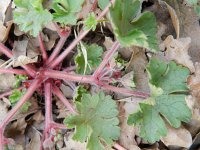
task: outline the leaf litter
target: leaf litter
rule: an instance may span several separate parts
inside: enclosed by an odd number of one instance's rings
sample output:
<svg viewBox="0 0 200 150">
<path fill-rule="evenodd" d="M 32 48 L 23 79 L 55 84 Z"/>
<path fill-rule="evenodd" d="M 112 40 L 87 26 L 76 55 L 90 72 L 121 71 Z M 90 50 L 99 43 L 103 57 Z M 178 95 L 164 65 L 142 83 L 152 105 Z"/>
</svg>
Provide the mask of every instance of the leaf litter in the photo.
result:
<svg viewBox="0 0 200 150">
<path fill-rule="evenodd" d="M 190 88 L 190 98 L 187 97 L 187 103 L 192 112 L 192 118 L 190 122 L 181 126 L 177 130 L 167 124 L 166 127 L 169 133 L 164 137 L 162 137 L 160 142 L 157 142 L 158 147 L 151 148 L 151 144 L 137 137 L 140 136 L 138 127 L 132 126 L 128 126 L 126 123 L 128 115 L 136 111 L 139 107 L 140 99 L 124 96 L 118 100 L 119 117 L 121 130 L 121 134 L 119 139 L 119 143 L 128 150 L 137 149 L 163 149 L 161 141 L 170 149 L 170 146 L 183 147 L 188 148 L 192 145 L 192 141 L 198 132 L 200 128 L 197 124 L 199 123 L 199 106 L 198 102 L 200 97 L 199 95 L 200 85 L 199 72 L 200 68 L 198 62 L 194 61 L 198 58 L 195 51 L 193 50 L 199 46 L 194 47 L 194 38 L 198 38 L 197 34 L 191 35 L 193 33 L 183 33 L 182 28 L 187 26 L 178 20 L 184 17 L 178 13 L 176 14 L 177 9 L 166 4 L 170 17 L 167 19 L 173 23 L 175 29 L 167 29 L 167 30 L 176 31 L 176 35 L 167 34 L 164 39 L 162 35 L 166 34 L 166 30 L 160 27 L 157 29 L 163 34 L 157 37 L 163 41 L 159 42 L 162 51 L 161 53 L 162 57 L 169 62 L 171 60 L 175 61 L 180 65 L 187 67 L 193 73 L 188 79 L 188 85 Z M 7 134 L 14 130 L 19 131 L 20 135 L 19 142 L 15 138 L 14 133 L 12 138 L 16 140 L 16 149 L 24 149 L 25 147 L 29 149 L 39 149 L 39 144 L 41 141 L 41 135 L 40 131 L 44 125 L 44 115 L 41 109 L 44 105 L 41 96 L 35 95 L 31 98 L 36 100 L 35 110 L 30 113 L 23 115 L 19 113 L 15 120 L 7 130 Z M 119 53 L 122 55 L 122 59 L 125 59 L 128 63 L 122 76 L 120 77 L 122 85 L 131 89 L 143 90 L 144 91 L 150 93 L 152 87 L 149 88 L 148 84 L 148 73 L 146 69 L 148 62 L 151 57 L 152 53 L 148 50 L 133 46 L 128 49 L 122 47 Z M 12 51 L 21 50 L 14 54 L 15 60 L 12 67 L 16 67 L 31 63 L 36 63 L 39 61 L 40 55 L 39 51 L 34 51 L 39 48 L 39 44 L 36 42 L 36 38 L 30 37 L 24 37 L 25 33 L 16 31 L 18 27 L 15 27 L 14 31 L 19 33 L 14 35 L 21 40 L 13 40 L 14 46 Z M 82 150 L 86 149 L 86 143 L 82 143 L 72 140 L 73 132 L 67 130 L 67 134 L 62 132 L 59 147 L 60 150 L 68 150 L 73 149 L 78 150 Z M 55 31 L 56 27 L 48 27 L 42 35 L 45 43 L 45 48 L 49 51 L 54 47 L 58 41 L 58 35 Z M 54 104 L 53 109 L 55 117 L 59 120 L 71 115 L 61 102 L 53 99 Z M 11 89 L 15 78 L 9 74 L 0 74 L 0 89 L 3 91 Z M 12 24 L 1 22 L 0 25 L 0 32 L 2 36 L 0 39 L 1 42 L 7 42 L 10 37 L 11 28 Z M 140 32 L 139 33 L 145 47 L 155 49 L 155 45 L 147 45 L 145 37 L 141 36 L 146 32 L 137 27 L 137 22 L 140 18 L 136 18 L 133 23 Z M 86 71 L 86 74 L 90 72 L 96 65 L 95 63 L 99 64 L 99 55 L 91 60 L 88 57 L 88 67 Z M 118 23 L 114 19 L 112 23 L 121 31 L 117 34 L 123 34 L 123 36 L 118 38 L 119 42 L 120 40 L 123 46 L 124 39 L 131 35 L 122 32 Z M 104 39 L 105 51 L 110 49 L 113 37 L 106 35 Z M 5 7 L 0 12 L 1 21 L 4 21 L 7 9 L 10 2 L 4 1 L 8 3 L 1 5 L 2 1 L 0 5 Z M 83 4 L 83 18 L 87 17 L 91 3 L 88 1 Z M 2 102 L 0 105 L 2 117 L 6 115 L 8 110 L 8 106 Z M 26 146 L 22 145 L 25 134 L 30 136 L 30 140 Z M 84 74 L 84 60 L 76 69 L 81 73 Z M 65 89 L 66 97 L 72 99 L 73 95 L 72 91 Z M 152 19 L 150 15 L 146 13 L 141 16 L 141 20 L 146 17 Z M 30 31 L 30 33 L 35 36 L 39 29 Z M 62 18 L 60 18 L 55 21 L 65 25 Z M 97 29 L 99 36 L 105 35 L 106 33 L 101 33 L 97 25 Z M 100 7 L 105 7 L 105 2 L 100 2 Z M 164 22 L 158 20 L 158 24 L 165 26 Z M 144 109 L 148 109 L 148 104 L 142 104 Z M 73 15 L 78 16 L 79 10 L 78 8 Z M 59 13 L 55 8 L 55 16 Z M 147 148 L 143 148 L 144 144 L 146 144 Z M 164 92 L 170 90 L 165 88 Z M 74 23 L 77 18 L 71 21 Z M 108 25 L 102 28 L 109 28 Z M 153 32 L 148 34 L 156 35 Z M 110 15 L 115 15 L 113 11 Z M 191 56 L 191 46 L 193 51 Z M 28 133 L 24 132 L 28 128 Z M 192 18 L 196 22 L 196 18 Z M 55 30 L 51 32 L 49 29 Z M 140 42 L 137 46 L 141 46 Z M 91 137 L 91 133 L 87 135 Z M 188 109 L 184 108 L 185 112 Z M 48 17 L 50 21 L 52 18 Z M 136 41 L 129 41 L 134 43 Z M 159 55 L 154 57 L 160 57 Z M 116 97 L 115 93 L 113 97 Z"/>
</svg>

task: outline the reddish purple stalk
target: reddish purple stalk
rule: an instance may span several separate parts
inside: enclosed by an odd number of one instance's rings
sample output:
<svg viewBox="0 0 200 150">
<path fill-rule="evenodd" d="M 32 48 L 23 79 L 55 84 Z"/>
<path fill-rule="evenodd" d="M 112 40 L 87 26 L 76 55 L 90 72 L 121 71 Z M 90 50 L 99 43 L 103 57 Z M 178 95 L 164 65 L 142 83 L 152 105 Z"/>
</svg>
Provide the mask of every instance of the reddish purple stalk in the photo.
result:
<svg viewBox="0 0 200 150">
<path fill-rule="evenodd" d="M 44 83 L 45 99 L 45 127 L 44 131 L 45 135 L 44 134 L 45 138 L 46 139 L 47 139 L 49 135 L 50 131 L 50 123 L 51 123 L 53 118 L 52 117 L 52 86 L 50 80 L 48 80 Z"/>
<path fill-rule="evenodd" d="M 48 57 L 47 54 L 44 44 L 44 43 L 42 39 L 41 33 L 39 33 L 38 40 L 39 38 L 40 48 L 42 56 L 44 62 L 46 62 Z"/>
</svg>

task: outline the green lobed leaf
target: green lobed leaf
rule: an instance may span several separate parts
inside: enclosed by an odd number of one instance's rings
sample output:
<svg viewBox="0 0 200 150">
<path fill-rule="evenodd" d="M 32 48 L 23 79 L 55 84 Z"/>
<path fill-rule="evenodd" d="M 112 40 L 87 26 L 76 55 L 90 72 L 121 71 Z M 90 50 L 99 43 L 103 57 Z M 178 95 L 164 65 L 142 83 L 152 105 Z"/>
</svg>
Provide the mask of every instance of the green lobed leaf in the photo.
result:
<svg viewBox="0 0 200 150">
<path fill-rule="evenodd" d="M 87 54 L 87 58 L 88 60 L 87 61 L 88 63 L 85 71 L 85 63 L 84 56 L 81 50 L 80 51 L 80 47 L 78 47 L 78 55 L 76 55 L 75 60 L 76 68 L 76 72 L 80 74 L 89 74 L 95 69 L 98 67 L 102 60 L 101 55 L 102 57 L 103 52 L 103 48 L 99 46 L 96 44 L 86 45 L 88 44 L 83 43 L 84 47 L 86 48 Z"/>
<path fill-rule="evenodd" d="M 79 101 L 80 102 L 83 94 L 87 94 L 89 92 L 84 88 L 85 87 L 81 85 L 79 86 L 75 89 L 75 93 L 73 97 L 74 102 L 75 101 Z"/>
<path fill-rule="evenodd" d="M 90 13 L 84 22 L 84 30 L 88 30 L 92 29 L 94 32 L 98 23 L 97 21 L 94 13 Z"/>
<path fill-rule="evenodd" d="M 149 142 L 152 143 L 159 140 L 163 136 L 167 136 L 167 130 L 163 116 L 167 122 L 173 127 L 176 128 L 180 127 L 181 122 L 188 122 L 191 117 L 191 112 L 187 105 L 185 101 L 185 95 L 182 93 L 177 93 L 179 92 L 188 90 L 186 83 L 186 80 L 189 74 L 189 70 L 186 68 L 176 64 L 172 60 L 169 64 L 160 61 L 156 59 L 152 59 L 147 67 L 147 70 L 149 74 L 149 83 L 151 91 L 151 97 L 146 100 L 146 101 L 139 104 L 140 108 L 138 111 L 130 115 L 128 119 L 128 125 L 134 124 L 140 128 L 140 136 Z"/>
<path fill-rule="evenodd" d="M 75 128 L 75 133 L 73 137 L 73 139 L 81 142 L 87 141 L 87 148 L 90 150 L 103 150 L 105 149 L 101 142 L 103 142 L 110 146 L 112 145 L 113 141 L 118 139 L 120 135 L 120 128 L 118 127 L 119 123 L 117 116 L 119 112 L 118 111 L 116 102 L 109 96 L 104 96 L 106 95 L 102 92 L 98 93 L 100 94 L 92 94 L 94 95 L 87 94 L 83 94 L 81 101 L 82 102 L 76 102 L 76 106 L 78 113 L 77 115 L 73 115 L 65 119 L 64 122 L 68 127 L 69 128 Z"/>
<path fill-rule="evenodd" d="M 14 90 L 13 92 L 9 97 L 10 102 L 13 107 L 20 99 L 21 99 L 24 94 L 25 94 L 26 90 L 21 90 L 23 91 L 18 90 Z M 27 111 L 28 109 L 31 105 L 31 103 L 29 102 L 27 102 L 23 104 L 20 110 L 23 112 Z"/>
<path fill-rule="evenodd" d="M 18 0 L 14 0 L 15 4 L 17 7 L 14 11 L 14 22 L 19 25 L 19 28 L 21 31 L 28 32 L 33 36 L 36 37 L 42 29 L 43 26 L 51 21 L 53 18 L 51 14 L 48 10 L 44 9 L 43 8 L 42 4 L 42 0 L 24 0 L 22 1 Z"/>
<path fill-rule="evenodd" d="M 60 23 L 60 24 L 69 25 L 75 25 L 77 21 L 77 13 L 81 11 L 83 2 L 85 1 L 83 0 L 54 0 L 52 8 L 54 10 L 53 17 L 54 17 L 54 21 Z"/>
<path fill-rule="evenodd" d="M 16 78 L 16 82 L 14 83 L 14 87 L 17 88 L 20 86 L 21 82 L 22 82 L 26 80 L 27 80 L 28 77 L 24 75 L 16 75 L 15 78 Z"/>
<path fill-rule="evenodd" d="M 155 16 L 150 12 L 145 12 L 141 14 L 141 5 L 139 0 L 116 0 L 114 5 L 110 9 L 110 17 L 111 23 L 113 27 L 114 33 L 116 37 L 122 46 L 129 46 L 133 45 L 146 48 L 151 50 L 153 51 L 157 51 L 158 49 L 158 44 L 156 36 L 156 32 L 157 28 Z"/>
<path fill-rule="evenodd" d="M 167 64 L 164 62 L 162 62 L 157 59 L 151 59 L 150 62 L 147 67 L 147 70 L 149 74 L 149 83 L 153 85 L 162 89 L 164 93 L 168 94 L 176 92 L 187 91 L 188 91 L 188 88 L 186 83 L 186 79 L 187 77 L 190 73 L 188 69 L 180 65 L 176 65 L 176 63 L 172 61 L 168 64 Z"/>
</svg>

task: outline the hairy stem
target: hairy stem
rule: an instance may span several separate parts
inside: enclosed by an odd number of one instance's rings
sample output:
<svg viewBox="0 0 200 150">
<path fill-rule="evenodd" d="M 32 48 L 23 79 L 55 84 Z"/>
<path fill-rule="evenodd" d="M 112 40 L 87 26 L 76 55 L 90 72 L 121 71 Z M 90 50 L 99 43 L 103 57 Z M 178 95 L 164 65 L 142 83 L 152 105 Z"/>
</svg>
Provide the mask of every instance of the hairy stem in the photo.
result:
<svg viewBox="0 0 200 150">
<path fill-rule="evenodd" d="M 46 62 L 48 57 L 47 54 L 44 44 L 44 42 L 43 42 L 41 33 L 39 33 L 38 38 L 40 46 L 40 48 L 42 56 L 44 62 Z"/>
<path fill-rule="evenodd" d="M 88 83 L 92 85 L 97 85 L 106 90 L 110 90 L 116 92 L 128 95 L 130 95 L 138 97 L 145 98 L 149 97 L 149 94 L 141 92 L 130 90 L 129 90 L 125 88 L 121 88 L 109 85 L 106 84 L 102 82 L 90 75 L 82 75 L 70 74 L 63 72 L 59 71 L 48 70 L 44 71 L 44 75 L 50 78 L 61 79 L 71 81 L 83 83 Z"/>
<path fill-rule="evenodd" d="M 99 73 L 100 75 L 105 66 L 112 57 L 117 50 L 120 46 L 119 42 L 117 40 L 113 45 L 111 49 L 106 55 L 101 63 L 94 73 L 93 75 L 96 79 L 99 75 Z"/>
<path fill-rule="evenodd" d="M 86 30 L 86 31 L 81 32 L 79 36 L 69 45 L 67 49 L 65 49 L 65 51 L 55 59 L 56 60 L 49 65 L 52 69 L 53 68 L 56 66 L 69 54 L 75 47 L 87 34 L 90 30 Z M 107 15 L 105 14 L 109 11 L 110 3 L 102 12 L 97 18 L 97 20 L 99 20 L 105 15 Z M 111 3 L 114 3 L 115 0 L 111 0 Z"/>
<path fill-rule="evenodd" d="M 48 138 L 49 134 L 50 126 L 51 121 L 52 123 L 52 86 L 50 81 L 48 79 L 45 83 L 44 87 L 45 93 L 45 129 L 44 131 L 45 139 Z"/>
<path fill-rule="evenodd" d="M 67 108 L 71 113 L 75 113 L 76 115 L 77 112 L 75 110 L 66 98 L 58 88 L 59 87 L 53 86 L 53 92 L 61 101 Z"/>
<path fill-rule="evenodd" d="M 84 75 L 70 74 L 62 71 L 46 70 L 45 69 L 44 74 L 45 76 L 51 78 L 60 79 L 64 79 L 70 81 L 85 83 L 89 83 L 93 84 L 94 82 L 94 78 L 90 75 Z"/>
<path fill-rule="evenodd" d="M 106 90 L 109 90 L 114 92 L 123 94 L 127 95 L 131 95 L 136 97 L 147 98 L 150 96 L 148 93 L 141 92 L 139 91 L 135 91 L 124 88 L 115 87 L 115 86 L 108 85 L 102 82 L 97 82 L 97 86 L 98 85 L 102 88 Z"/>
<path fill-rule="evenodd" d="M 65 43 L 66 40 L 69 36 L 71 32 L 70 29 L 65 36 L 61 36 L 61 37 L 57 45 L 53 51 L 53 52 L 49 58 L 46 63 L 47 65 L 53 61 L 57 56 L 60 52 L 62 48 Z"/>
<path fill-rule="evenodd" d="M 0 73 L 8 73 L 22 75 L 27 75 L 27 72 L 23 70 L 17 69 L 6 69 L 0 68 Z"/>
<path fill-rule="evenodd" d="M 40 85 L 41 81 L 40 79 L 36 79 L 31 85 L 28 89 L 24 96 L 23 96 L 15 106 L 14 108 L 10 110 L 6 117 L 0 124 L 0 150 L 3 150 L 4 145 L 3 144 L 3 132 L 6 126 L 13 117 L 25 102 L 28 101 L 28 100 L 32 95 L 35 91 L 38 86 Z"/>
</svg>

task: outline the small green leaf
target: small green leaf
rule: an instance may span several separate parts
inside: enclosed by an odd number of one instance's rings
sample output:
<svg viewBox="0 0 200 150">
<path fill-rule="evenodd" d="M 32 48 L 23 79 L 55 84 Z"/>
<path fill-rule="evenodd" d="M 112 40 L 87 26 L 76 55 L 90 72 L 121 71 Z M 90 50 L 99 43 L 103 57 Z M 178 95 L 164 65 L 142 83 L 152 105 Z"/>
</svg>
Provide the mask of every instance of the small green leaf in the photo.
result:
<svg viewBox="0 0 200 150">
<path fill-rule="evenodd" d="M 186 68 L 175 64 L 172 60 L 169 64 L 160 61 L 156 59 L 152 59 L 147 67 L 147 70 L 149 74 L 149 83 L 151 91 L 151 97 L 146 100 L 146 101 L 139 104 L 140 108 L 138 111 L 130 115 L 128 119 L 128 124 L 134 124 L 140 128 L 140 136 L 149 142 L 152 143 L 159 140 L 163 136 L 167 136 L 167 129 L 163 120 L 161 114 L 172 127 L 177 128 L 181 126 L 181 122 L 188 122 L 190 119 L 192 114 L 185 101 L 185 95 L 177 92 L 188 91 L 186 80 L 189 74 L 189 70 Z"/>
<path fill-rule="evenodd" d="M 71 0 L 56 0 L 52 2 L 54 3 L 53 4 L 52 8 L 54 11 L 53 15 L 54 19 L 54 21 L 64 25 L 75 25 L 77 21 L 77 13 L 81 11 L 83 2 L 85 1 L 83 0 L 75 0 L 77 1 Z"/>
<path fill-rule="evenodd" d="M 20 86 L 21 82 L 22 82 L 28 79 L 28 77 L 24 75 L 16 75 L 15 78 L 16 78 L 16 82 L 14 83 L 14 87 L 17 88 Z"/>
<path fill-rule="evenodd" d="M 14 90 L 13 92 L 9 97 L 10 102 L 13 107 L 22 97 L 26 92 L 26 90 L 21 90 L 23 91 L 18 90 Z M 31 107 L 31 103 L 29 102 L 27 102 L 23 104 L 20 110 L 23 112 L 27 111 L 29 107 L 30 105 Z"/>
<path fill-rule="evenodd" d="M 87 94 L 89 92 L 83 87 L 85 86 L 80 86 L 82 85 L 79 86 L 76 88 L 75 93 L 73 99 L 75 101 L 79 101 L 80 102 L 83 94 Z"/>
<path fill-rule="evenodd" d="M 156 32 L 157 28 L 155 16 L 150 12 L 145 12 L 141 14 L 141 5 L 139 0 L 116 0 L 114 5 L 110 9 L 110 15 L 111 23 L 113 27 L 114 33 L 122 46 L 129 46 L 133 45 L 146 48 L 149 49 L 153 51 L 157 51 L 158 49 L 158 44 L 156 36 Z"/>
<path fill-rule="evenodd" d="M 90 13 L 84 22 L 84 30 L 88 30 L 92 29 L 94 32 L 98 23 L 97 21 L 94 13 Z"/>
<path fill-rule="evenodd" d="M 14 11 L 14 22 L 19 25 L 19 28 L 21 31 L 28 32 L 33 36 L 36 37 L 42 29 L 43 26 L 51 21 L 53 18 L 50 12 L 42 7 L 42 1 L 40 0 L 35 1 L 33 0 L 26 0 L 28 1 L 23 0 L 23 1 L 16 0 L 14 1 L 17 7 Z"/>
<path fill-rule="evenodd" d="M 86 49 L 87 53 L 87 60 L 88 63 L 85 71 L 85 67 L 85 63 L 84 56 L 81 50 L 79 48 L 81 47 L 78 47 L 78 54 L 75 58 L 76 69 L 77 73 L 82 74 L 84 74 L 84 71 L 86 75 L 87 74 L 90 74 L 93 70 L 97 68 L 102 60 L 101 55 L 102 57 L 103 52 L 103 48 L 95 44 L 88 45 L 84 43 L 83 44 Z"/>
<path fill-rule="evenodd" d="M 120 132 L 120 128 L 118 127 L 119 121 L 117 117 L 118 113 L 117 105 L 115 101 L 109 96 L 105 96 L 103 92 L 98 93 L 100 94 L 89 95 L 91 94 L 83 94 L 81 102 L 76 102 L 76 106 L 78 113 L 77 115 L 73 115 L 65 119 L 64 122 L 67 126 L 69 128 L 75 128 L 75 135 L 74 133 L 73 139 L 78 141 L 83 142 L 87 141 L 87 148 L 90 150 L 103 150 L 105 149 L 102 143 L 100 142 L 104 142 L 107 145 L 111 146 L 113 142 L 113 140 L 117 140 L 119 138 Z"/>
</svg>

